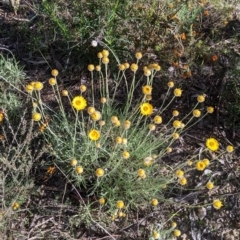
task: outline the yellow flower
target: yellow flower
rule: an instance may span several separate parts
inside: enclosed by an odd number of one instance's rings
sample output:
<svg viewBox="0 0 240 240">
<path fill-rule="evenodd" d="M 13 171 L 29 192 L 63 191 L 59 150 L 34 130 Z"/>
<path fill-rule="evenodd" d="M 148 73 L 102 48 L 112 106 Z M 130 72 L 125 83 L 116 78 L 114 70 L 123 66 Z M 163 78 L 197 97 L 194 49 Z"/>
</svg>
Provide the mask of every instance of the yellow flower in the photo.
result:
<svg viewBox="0 0 240 240">
<path fill-rule="evenodd" d="M 182 123 L 180 122 L 182 121 L 176 120 L 173 122 L 173 127 L 176 128 L 181 128 Z"/>
<path fill-rule="evenodd" d="M 198 161 L 196 164 L 196 169 L 200 171 L 202 171 L 206 168 L 206 164 L 202 161 Z"/>
<path fill-rule="evenodd" d="M 179 115 L 179 111 L 175 110 L 173 110 L 172 115 L 175 117 Z"/>
<path fill-rule="evenodd" d="M 174 230 L 173 234 L 175 234 L 173 235 L 177 237 L 181 235 L 181 231 L 177 229 L 175 230 Z"/>
<path fill-rule="evenodd" d="M 105 124 L 105 121 L 101 120 L 100 122 L 99 120 L 99 125 L 102 126 L 106 125 Z"/>
<path fill-rule="evenodd" d="M 218 199 L 215 199 L 213 202 L 213 207 L 218 210 L 219 209 L 223 206 L 222 202 Z"/>
<path fill-rule="evenodd" d="M 109 51 L 104 49 L 102 52 L 103 57 L 108 57 L 109 55 Z"/>
<path fill-rule="evenodd" d="M 121 124 L 121 123 L 118 119 L 114 124 L 115 127 L 119 127 Z"/>
<path fill-rule="evenodd" d="M 209 150 L 213 151 L 217 151 L 219 148 L 219 142 L 214 138 L 208 138 L 206 141 L 206 146 Z"/>
<path fill-rule="evenodd" d="M 198 95 L 197 99 L 198 103 L 199 101 L 200 103 L 205 101 L 205 99 L 204 95 Z"/>
<path fill-rule="evenodd" d="M 174 91 L 174 96 L 177 97 L 181 97 L 182 93 L 182 90 L 179 88 L 175 88 Z"/>
<path fill-rule="evenodd" d="M 171 88 L 175 87 L 174 86 L 174 82 L 173 81 L 169 81 L 168 83 L 168 87 Z"/>
<path fill-rule="evenodd" d="M 86 108 L 87 104 L 87 102 L 85 98 L 81 96 L 77 96 L 73 98 L 72 103 L 73 109 L 74 107 L 77 111 L 81 110 L 84 110 Z"/>
<path fill-rule="evenodd" d="M 138 65 L 134 63 L 132 65 L 131 63 L 130 69 L 134 72 L 136 72 L 138 69 Z"/>
<path fill-rule="evenodd" d="M 62 90 L 62 96 L 68 96 L 68 91 L 66 90 Z"/>
<path fill-rule="evenodd" d="M 157 124 L 161 124 L 162 122 L 162 117 L 158 115 L 156 115 L 153 120 L 154 120 L 154 123 Z"/>
<path fill-rule="evenodd" d="M 42 90 L 43 86 L 43 83 L 38 81 L 36 83 L 35 81 L 34 88 L 34 89 L 38 91 Z"/>
<path fill-rule="evenodd" d="M 206 158 L 202 160 L 206 166 L 209 166 L 210 162 L 209 159 Z"/>
<path fill-rule="evenodd" d="M 80 85 L 80 90 L 82 93 L 86 91 L 87 89 L 86 85 Z"/>
<path fill-rule="evenodd" d="M 76 159 L 72 159 L 70 162 L 70 165 L 74 167 L 75 166 L 77 165 L 77 160 Z"/>
<path fill-rule="evenodd" d="M 184 177 L 183 177 L 178 180 L 178 181 L 180 185 L 186 185 L 187 183 L 187 179 Z"/>
<path fill-rule="evenodd" d="M 104 64 L 108 64 L 109 62 L 109 58 L 107 57 L 103 57 L 102 60 L 103 65 Z"/>
<path fill-rule="evenodd" d="M 135 56 L 138 60 L 142 58 L 142 53 L 141 52 L 137 52 L 135 55 Z"/>
<path fill-rule="evenodd" d="M 145 96 L 146 100 L 148 101 L 152 100 L 152 95 L 148 94 L 146 95 Z"/>
<path fill-rule="evenodd" d="M 117 137 L 116 140 L 117 145 L 118 144 L 122 144 L 122 137 Z"/>
<path fill-rule="evenodd" d="M 56 75 L 57 77 L 59 73 L 57 69 L 53 69 L 51 72 L 52 76 L 56 77 Z"/>
<path fill-rule="evenodd" d="M 102 57 L 103 59 L 103 55 L 102 52 L 98 52 L 97 57 L 101 59 Z"/>
<path fill-rule="evenodd" d="M 177 133 L 173 133 L 173 138 L 175 139 L 177 139 L 181 136 Z"/>
<path fill-rule="evenodd" d="M 105 203 L 105 199 L 104 198 L 100 198 L 99 200 L 99 204 L 102 205 L 106 204 Z"/>
<path fill-rule="evenodd" d="M 179 169 L 176 171 L 176 174 L 178 178 L 182 178 L 184 175 L 184 171 L 183 171 Z"/>
<path fill-rule="evenodd" d="M 201 111 L 197 109 L 193 110 L 193 116 L 196 117 L 200 117 L 201 113 Z"/>
<path fill-rule="evenodd" d="M 0 122 L 2 122 L 4 118 L 4 116 L 3 112 L 0 111 Z"/>
<path fill-rule="evenodd" d="M 119 210 L 120 209 L 124 208 L 124 202 L 122 200 L 118 200 L 116 204 L 116 206 Z"/>
<path fill-rule="evenodd" d="M 96 65 L 95 68 L 95 70 L 99 72 L 100 70 L 101 72 L 101 66 L 100 65 Z"/>
<path fill-rule="evenodd" d="M 150 70 L 154 70 L 159 71 L 161 70 L 161 66 L 159 64 L 155 63 L 151 64 L 149 64 L 148 67 Z"/>
<path fill-rule="evenodd" d="M 166 151 L 167 149 L 167 153 L 171 153 L 172 152 L 172 148 L 171 147 L 167 147 Z"/>
<path fill-rule="evenodd" d="M 117 122 L 118 121 L 119 121 L 118 117 L 116 116 L 112 116 L 111 119 L 111 121 L 113 124 Z"/>
<path fill-rule="evenodd" d="M 226 150 L 228 153 L 232 153 L 234 151 L 234 147 L 230 145 L 229 144 L 226 148 Z"/>
<path fill-rule="evenodd" d="M 128 159 L 130 156 L 129 152 L 128 151 L 124 151 L 122 154 L 122 155 L 124 159 Z"/>
<path fill-rule="evenodd" d="M 212 113 L 214 112 L 214 108 L 210 106 L 208 107 L 207 108 L 207 112 L 211 114 Z"/>
<path fill-rule="evenodd" d="M 144 75 L 146 76 L 150 76 L 152 72 L 151 71 L 151 70 L 147 68 L 145 69 L 144 70 Z"/>
<path fill-rule="evenodd" d="M 126 130 L 130 128 L 131 124 L 132 123 L 128 120 L 127 119 L 124 123 L 124 129 Z"/>
<path fill-rule="evenodd" d="M 13 210 L 17 210 L 20 206 L 16 201 L 12 206 Z"/>
<path fill-rule="evenodd" d="M 88 107 L 87 111 L 90 116 L 92 114 L 97 110 L 93 107 Z"/>
<path fill-rule="evenodd" d="M 41 119 L 41 114 L 36 112 L 32 114 L 32 119 L 35 121 L 40 121 Z"/>
<path fill-rule="evenodd" d="M 156 129 L 156 125 L 152 124 L 149 124 L 149 129 L 150 131 L 154 131 Z"/>
<path fill-rule="evenodd" d="M 157 206 L 158 204 L 158 200 L 154 198 L 154 199 L 151 200 L 152 207 L 153 206 Z"/>
<path fill-rule="evenodd" d="M 92 115 L 91 113 L 91 117 L 93 121 L 97 121 L 101 119 L 102 116 L 100 112 L 99 111 L 95 111 Z"/>
<path fill-rule="evenodd" d="M 100 100 L 102 104 L 106 103 L 107 101 L 108 100 L 104 97 L 103 96 Z"/>
<path fill-rule="evenodd" d="M 97 130 L 93 129 L 88 133 L 88 137 L 93 141 L 97 141 L 100 137 L 100 132 Z"/>
<path fill-rule="evenodd" d="M 88 67 L 88 71 L 90 71 L 90 72 L 94 70 L 95 68 L 93 64 L 89 64 Z"/>
<path fill-rule="evenodd" d="M 125 145 L 127 144 L 127 139 L 125 138 L 122 139 L 122 144 Z"/>
<path fill-rule="evenodd" d="M 176 228 L 177 227 L 177 223 L 176 222 L 172 222 L 171 225 L 172 228 Z"/>
<path fill-rule="evenodd" d="M 213 190 L 214 184 L 214 183 L 210 181 L 206 184 L 207 189 L 211 190 L 212 188 Z"/>
<path fill-rule="evenodd" d="M 118 66 L 120 71 L 126 70 L 125 69 L 125 65 L 123 64 L 121 64 Z"/>
<path fill-rule="evenodd" d="M 83 173 L 83 169 L 82 166 L 77 166 L 75 170 L 77 174 L 82 174 Z"/>
<path fill-rule="evenodd" d="M 158 239 L 160 236 L 159 232 L 155 231 L 153 231 L 153 235 L 152 235 L 154 239 Z"/>
<path fill-rule="evenodd" d="M 25 90 L 26 92 L 31 93 L 33 93 L 31 92 L 35 89 L 34 88 L 31 84 L 27 84 L 29 85 L 26 85 Z"/>
<path fill-rule="evenodd" d="M 193 163 L 192 160 L 188 160 L 187 163 L 190 167 Z"/>
<path fill-rule="evenodd" d="M 49 80 L 49 84 L 52 86 L 56 85 L 56 79 L 54 78 L 50 78 Z"/>
<path fill-rule="evenodd" d="M 143 177 L 145 176 L 145 170 L 143 169 L 139 169 L 137 172 L 138 176 L 142 178 Z"/>
<path fill-rule="evenodd" d="M 150 103 L 144 102 L 146 103 L 142 103 L 140 106 L 140 110 L 142 115 L 144 115 L 148 116 L 152 114 L 153 112 L 153 107 Z"/>
<path fill-rule="evenodd" d="M 118 217 L 123 217 L 123 212 L 121 211 L 118 212 Z"/>
<path fill-rule="evenodd" d="M 124 63 L 125 68 L 128 69 L 130 66 L 130 64 L 126 62 L 127 63 Z"/>
<path fill-rule="evenodd" d="M 142 87 L 142 90 L 143 94 L 148 95 L 146 94 L 150 94 L 151 96 L 152 91 L 152 87 L 150 85 L 146 85 Z"/>
<path fill-rule="evenodd" d="M 104 170 L 101 168 L 97 168 L 95 172 L 96 176 L 98 177 L 102 177 L 104 174 Z"/>
<path fill-rule="evenodd" d="M 149 156 L 145 158 L 143 162 L 144 167 L 145 166 L 149 166 L 152 165 L 153 161 L 153 158 L 150 156 Z"/>
</svg>

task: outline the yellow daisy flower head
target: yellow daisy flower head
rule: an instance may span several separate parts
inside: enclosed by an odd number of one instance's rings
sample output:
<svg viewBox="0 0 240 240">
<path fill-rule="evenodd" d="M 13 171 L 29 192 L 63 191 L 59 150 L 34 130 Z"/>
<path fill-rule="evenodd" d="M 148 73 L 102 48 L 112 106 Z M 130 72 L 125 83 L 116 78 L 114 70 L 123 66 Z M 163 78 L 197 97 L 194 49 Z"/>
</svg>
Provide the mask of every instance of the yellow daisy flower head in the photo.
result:
<svg viewBox="0 0 240 240">
<path fill-rule="evenodd" d="M 174 96 L 177 97 L 181 97 L 182 93 L 182 90 L 179 88 L 175 88 L 174 91 Z"/>
<path fill-rule="evenodd" d="M 90 72 L 94 70 L 95 68 L 93 64 L 89 64 L 87 68 L 88 68 L 88 72 L 89 70 Z"/>
<path fill-rule="evenodd" d="M 146 85 L 142 87 L 142 90 L 143 94 L 147 95 L 147 94 L 151 95 L 152 91 L 152 87 L 150 85 Z"/>
<path fill-rule="evenodd" d="M 127 63 L 124 63 L 125 68 L 128 69 L 130 66 L 130 64 L 126 62 Z"/>
<path fill-rule="evenodd" d="M 142 103 L 140 106 L 140 110 L 142 115 L 148 116 L 152 114 L 153 112 L 153 107 L 150 103 L 144 102 L 146 103 Z"/>
<path fill-rule="evenodd" d="M 57 82 L 55 78 L 50 78 L 49 80 L 49 84 L 52 86 L 56 85 Z"/>
<path fill-rule="evenodd" d="M 144 70 L 144 75 L 146 76 L 150 76 L 152 72 L 151 71 L 151 70 L 147 68 L 145 69 Z"/>
<path fill-rule="evenodd" d="M 139 169 L 137 172 L 138 176 L 140 177 L 144 177 L 145 175 L 146 174 L 144 169 Z"/>
<path fill-rule="evenodd" d="M 211 190 L 212 188 L 213 190 L 214 184 L 214 183 L 210 181 L 206 184 L 207 189 Z"/>
<path fill-rule="evenodd" d="M 229 144 L 226 148 L 226 150 L 228 153 L 232 153 L 234 151 L 234 147 L 230 145 Z"/>
<path fill-rule="evenodd" d="M 122 144 L 125 145 L 127 144 L 127 139 L 126 138 L 122 138 Z"/>
<path fill-rule="evenodd" d="M 148 94 L 146 95 L 145 96 L 146 100 L 148 101 L 152 100 L 152 95 Z"/>
<path fill-rule="evenodd" d="M 219 148 L 219 142 L 214 138 L 208 138 L 206 141 L 206 146 L 209 150 L 213 151 L 217 151 Z"/>
<path fill-rule="evenodd" d="M 34 88 L 35 90 L 39 91 L 43 89 L 43 83 L 39 81 L 37 81 L 36 83 L 35 81 Z"/>
<path fill-rule="evenodd" d="M 15 202 L 12 206 L 13 210 L 17 210 L 20 206 L 19 203 Z"/>
<path fill-rule="evenodd" d="M 93 107 L 88 107 L 87 111 L 90 116 L 92 114 L 97 110 Z"/>
<path fill-rule="evenodd" d="M 118 67 L 120 71 L 122 71 L 126 69 L 124 64 L 120 64 Z"/>
<path fill-rule="evenodd" d="M 82 85 L 84 84 L 80 85 L 80 87 L 79 88 L 82 93 L 86 91 L 87 89 L 86 85 Z"/>
<path fill-rule="evenodd" d="M 101 119 L 102 116 L 100 112 L 99 111 L 95 111 L 92 115 L 91 113 L 91 117 L 93 121 L 97 121 Z"/>
<path fill-rule="evenodd" d="M 119 127 L 121 124 L 122 123 L 118 120 L 114 123 L 113 123 L 115 127 Z"/>
<path fill-rule="evenodd" d="M 176 172 L 176 176 L 179 178 L 182 178 L 184 175 L 184 171 L 180 169 L 179 168 Z"/>
<path fill-rule="evenodd" d="M 29 85 L 26 85 L 25 90 L 26 92 L 31 93 L 33 93 L 31 92 L 35 89 L 34 88 L 31 84 L 27 84 Z"/>
<path fill-rule="evenodd" d="M 174 86 L 174 82 L 173 81 L 169 81 L 168 83 L 168 87 L 171 88 L 175 87 Z"/>
<path fill-rule="evenodd" d="M 208 106 L 210 107 L 207 107 L 207 112 L 210 113 L 210 114 L 214 112 L 214 108 L 212 106 Z"/>
<path fill-rule="evenodd" d="M 77 111 L 81 110 L 84 110 L 86 108 L 87 104 L 87 102 L 85 98 L 81 96 L 77 96 L 73 98 L 72 103 L 73 109 L 74 107 Z"/>
<path fill-rule="evenodd" d="M 171 225 L 172 228 L 176 228 L 177 227 L 177 223 L 176 222 L 172 222 Z"/>
<path fill-rule="evenodd" d="M 102 177 L 104 174 L 104 170 L 101 168 L 97 168 L 95 172 L 95 175 L 98 177 Z"/>
<path fill-rule="evenodd" d="M 128 159 L 130 157 L 130 153 L 127 151 L 123 151 L 122 155 L 124 159 Z"/>
<path fill-rule="evenodd" d="M 120 209 L 124 208 L 125 205 L 123 201 L 122 200 L 118 200 L 116 204 L 116 206 L 119 210 Z"/>
<path fill-rule="evenodd" d="M 149 129 L 150 131 L 154 131 L 156 129 L 156 125 L 152 124 L 149 124 Z"/>
<path fill-rule="evenodd" d="M 104 64 L 108 64 L 109 62 L 109 58 L 107 57 L 103 57 L 102 60 L 103 65 Z"/>
<path fill-rule="evenodd" d="M 201 103 L 205 101 L 205 96 L 203 95 L 198 95 L 197 100 L 197 101 Z"/>
<path fill-rule="evenodd" d="M 176 128 L 181 128 L 182 123 L 180 122 L 182 121 L 176 120 L 173 122 L 173 127 Z"/>
<path fill-rule="evenodd" d="M 199 109 L 195 109 L 194 111 L 193 109 L 193 116 L 196 117 L 200 117 L 201 115 L 201 111 Z"/>
<path fill-rule="evenodd" d="M 210 162 L 209 159 L 206 158 L 202 160 L 206 166 L 209 166 Z"/>
<path fill-rule="evenodd" d="M 100 100 L 102 104 L 105 104 L 107 102 L 107 98 L 103 97 L 100 99 Z"/>
<path fill-rule="evenodd" d="M 179 237 L 181 235 L 181 231 L 177 229 L 175 229 L 173 233 L 174 236 Z"/>
<path fill-rule="evenodd" d="M 114 124 L 115 123 L 119 120 L 117 116 L 112 116 L 111 118 L 111 122 Z"/>
<path fill-rule="evenodd" d="M 100 205 L 104 205 L 105 203 L 105 199 L 103 197 L 98 200 Z"/>
<path fill-rule="evenodd" d="M 122 137 L 118 136 L 116 139 L 116 143 L 118 144 L 122 144 L 122 139 L 123 141 Z"/>
<path fill-rule="evenodd" d="M 52 76 L 56 77 L 56 75 L 57 77 L 59 73 L 57 69 L 53 69 L 51 72 Z"/>
<path fill-rule="evenodd" d="M 182 186 L 187 184 L 187 179 L 184 177 L 183 177 L 178 180 L 178 181 L 181 186 L 182 184 Z"/>
<path fill-rule="evenodd" d="M 193 162 L 191 159 L 187 161 L 188 166 L 192 166 Z"/>
<path fill-rule="evenodd" d="M 161 124 L 162 122 L 162 117 L 158 115 L 156 115 L 153 120 L 154 120 L 154 123 L 157 124 Z"/>
<path fill-rule="evenodd" d="M 4 114 L 1 110 L 0 112 L 0 122 L 2 122 L 4 118 Z"/>
<path fill-rule="evenodd" d="M 97 141 L 100 137 L 100 132 L 98 130 L 92 129 L 88 134 L 89 139 L 93 141 Z"/>
<path fill-rule="evenodd" d="M 131 63 L 130 69 L 134 72 L 136 72 L 138 69 L 138 65 L 134 63 L 132 65 Z"/>
<path fill-rule="evenodd" d="M 153 234 L 152 235 L 154 239 L 159 239 L 160 235 L 158 231 L 153 231 Z"/>
<path fill-rule="evenodd" d="M 141 52 L 137 52 L 135 55 L 135 56 L 138 60 L 142 58 L 142 53 Z"/>
<path fill-rule="evenodd" d="M 124 129 L 126 130 L 130 128 L 131 124 L 132 123 L 128 120 L 127 119 L 124 123 Z"/>
<path fill-rule="evenodd" d="M 97 56 L 99 59 L 103 58 L 103 56 L 102 52 L 98 52 Z"/>
<path fill-rule="evenodd" d="M 77 166 L 75 170 L 77 174 L 82 174 L 83 172 L 83 167 L 81 166 Z"/>
<path fill-rule="evenodd" d="M 41 114 L 36 112 L 32 114 L 32 119 L 35 121 L 40 121 L 41 119 Z"/>
<path fill-rule="evenodd" d="M 167 147 L 166 151 L 168 152 L 166 153 L 171 153 L 173 149 L 171 148 L 173 147 Z"/>
<path fill-rule="evenodd" d="M 173 133 L 173 138 L 175 139 L 177 139 L 181 136 L 177 133 Z"/>
<path fill-rule="evenodd" d="M 118 211 L 118 217 L 123 217 L 123 212 L 122 211 Z"/>
<path fill-rule="evenodd" d="M 179 111 L 177 110 L 173 110 L 172 115 L 175 117 L 179 115 Z"/>
<path fill-rule="evenodd" d="M 149 156 L 145 158 L 143 162 L 144 167 L 145 166 L 149 166 L 152 165 L 153 161 L 153 158 L 150 156 Z"/>
<path fill-rule="evenodd" d="M 218 210 L 219 209 L 223 206 L 222 202 L 218 199 L 215 199 L 213 202 L 213 207 Z"/>
<path fill-rule="evenodd" d="M 99 124 L 101 127 L 105 125 L 105 121 L 104 120 L 100 120 L 102 121 L 99 121 Z"/>
<path fill-rule="evenodd" d="M 68 91 L 66 90 L 62 90 L 62 96 L 68 96 Z"/>
<path fill-rule="evenodd" d="M 159 202 L 158 201 L 158 200 L 154 198 L 154 199 L 151 200 L 151 205 L 153 206 L 157 206 Z"/>
<path fill-rule="evenodd" d="M 202 171 L 206 168 L 206 164 L 202 161 L 201 160 L 197 162 L 196 165 L 196 169 L 200 171 Z"/>
<path fill-rule="evenodd" d="M 74 167 L 75 166 L 77 165 L 77 160 L 75 158 L 70 161 L 70 165 Z"/>
<path fill-rule="evenodd" d="M 108 57 L 109 55 L 109 51 L 105 49 L 101 51 L 103 52 L 102 53 L 103 57 Z"/>
<path fill-rule="evenodd" d="M 96 65 L 95 68 L 95 70 L 99 72 L 100 70 L 101 72 L 101 66 L 100 65 Z"/>
</svg>

